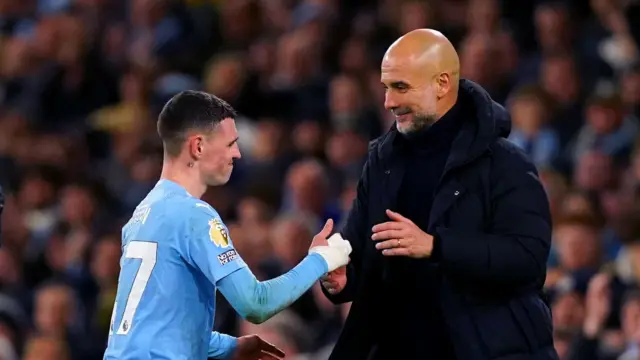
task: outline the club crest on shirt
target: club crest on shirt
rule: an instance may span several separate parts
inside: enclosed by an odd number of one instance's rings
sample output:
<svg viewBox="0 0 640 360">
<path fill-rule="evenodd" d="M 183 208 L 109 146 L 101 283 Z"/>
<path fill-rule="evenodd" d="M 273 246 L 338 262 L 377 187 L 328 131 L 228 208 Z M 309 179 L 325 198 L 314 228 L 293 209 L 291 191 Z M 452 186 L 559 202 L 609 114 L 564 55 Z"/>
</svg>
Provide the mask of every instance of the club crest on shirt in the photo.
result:
<svg viewBox="0 0 640 360">
<path fill-rule="evenodd" d="M 210 225 L 209 234 L 211 240 L 216 246 L 220 247 L 225 248 L 229 246 L 229 237 L 226 229 L 222 223 L 219 219 L 211 219 L 208 224 Z"/>
</svg>

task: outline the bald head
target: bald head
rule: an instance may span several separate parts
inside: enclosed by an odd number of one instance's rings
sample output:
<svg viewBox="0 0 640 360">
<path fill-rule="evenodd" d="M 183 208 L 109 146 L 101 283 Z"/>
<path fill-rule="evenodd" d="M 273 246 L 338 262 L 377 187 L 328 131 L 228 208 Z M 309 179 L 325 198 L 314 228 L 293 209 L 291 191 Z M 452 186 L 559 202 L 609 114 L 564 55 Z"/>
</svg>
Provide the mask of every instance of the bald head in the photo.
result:
<svg viewBox="0 0 640 360">
<path fill-rule="evenodd" d="M 385 100 L 385 107 L 394 113 L 396 117 L 398 130 L 402 133 L 409 133 L 434 123 L 456 103 L 460 68 L 458 55 L 453 45 L 442 33 L 431 29 L 419 29 L 407 33 L 392 44 L 386 52 L 382 62 L 381 71 L 381 81 L 387 90 Z"/>
<path fill-rule="evenodd" d="M 458 55 L 454 47 L 451 43 L 443 34 L 438 31 L 430 29 L 419 29 L 410 32 L 396 40 L 389 48 L 384 56 L 383 67 L 385 63 L 402 62 L 410 62 L 423 69 L 424 75 L 435 76 L 443 72 L 453 74 L 458 77 L 460 67 Z"/>
</svg>

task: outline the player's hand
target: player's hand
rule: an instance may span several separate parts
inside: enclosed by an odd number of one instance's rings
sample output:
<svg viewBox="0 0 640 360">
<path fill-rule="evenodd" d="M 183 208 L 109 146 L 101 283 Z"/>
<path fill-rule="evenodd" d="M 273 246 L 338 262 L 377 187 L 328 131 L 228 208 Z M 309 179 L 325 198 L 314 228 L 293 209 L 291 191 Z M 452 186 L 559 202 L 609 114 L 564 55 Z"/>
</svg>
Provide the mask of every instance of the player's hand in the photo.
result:
<svg viewBox="0 0 640 360">
<path fill-rule="evenodd" d="M 338 268 L 346 265 L 349 261 L 349 256 L 352 250 L 350 243 L 342 238 L 340 234 L 336 233 L 327 239 L 333 228 L 333 220 L 329 219 L 321 231 L 314 237 L 310 248 L 309 253 L 316 253 L 323 257 L 327 264 L 328 272 L 330 272 Z"/>
<path fill-rule="evenodd" d="M 332 219 L 328 219 L 320 232 L 314 236 L 312 242 L 310 246 L 310 249 L 315 247 L 318 246 L 327 246 L 328 244 L 328 240 L 327 240 L 331 233 L 332 232 L 334 223 Z"/>
<path fill-rule="evenodd" d="M 346 270 L 346 266 L 343 266 L 327 274 L 321 278 L 321 284 L 330 294 L 334 295 L 339 293 L 346 287 L 347 279 Z"/>
<path fill-rule="evenodd" d="M 275 360 L 284 359 L 285 353 L 274 345 L 267 342 L 256 335 L 250 335 L 246 336 L 240 337 L 237 340 L 237 347 L 231 358 L 233 360 Z"/>
<path fill-rule="evenodd" d="M 387 222 L 375 225 L 373 228 L 372 240 L 380 242 L 375 245 L 377 249 L 382 250 L 382 254 L 386 256 L 405 256 L 415 258 L 422 258 L 431 256 L 433 248 L 433 237 L 420 229 L 417 225 L 407 218 L 397 213 L 386 209 L 386 213 L 392 221 Z"/>
</svg>

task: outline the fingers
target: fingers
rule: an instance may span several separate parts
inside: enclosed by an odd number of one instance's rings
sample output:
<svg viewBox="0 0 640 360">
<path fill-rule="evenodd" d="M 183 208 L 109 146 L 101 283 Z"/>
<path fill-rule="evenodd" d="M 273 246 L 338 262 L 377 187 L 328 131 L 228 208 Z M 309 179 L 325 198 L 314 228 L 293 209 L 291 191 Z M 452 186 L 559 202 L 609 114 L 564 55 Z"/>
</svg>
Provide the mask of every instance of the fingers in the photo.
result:
<svg viewBox="0 0 640 360">
<path fill-rule="evenodd" d="M 320 284 L 326 288 L 329 288 L 334 286 L 338 283 L 330 277 L 326 275 L 320 278 Z"/>
<path fill-rule="evenodd" d="M 278 356 L 266 353 L 264 353 L 264 352 L 260 354 L 259 359 L 260 360 L 277 360 L 284 359 L 284 355 L 282 356 Z"/>
<path fill-rule="evenodd" d="M 396 212 L 395 212 L 388 209 L 386 211 L 387 216 L 389 216 L 389 218 L 395 221 L 406 223 L 411 223 L 413 222 L 409 219 Z"/>
<path fill-rule="evenodd" d="M 328 272 L 319 279 L 323 282 L 337 282 L 338 277 L 343 276 L 346 272 L 346 265 L 344 266 L 339 268 L 331 272 Z M 349 257 L 348 262 L 350 262 L 350 258 Z"/>
<path fill-rule="evenodd" d="M 330 272 L 324 275 L 319 279 L 323 282 L 325 282 L 330 283 L 335 282 L 334 276 L 333 276 L 332 272 Z"/>
<path fill-rule="evenodd" d="M 385 230 L 383 231 L 377 232 L 372 235 L 372 240 L 377 240 L 375 241 L 381 240 L 396 239 L 400 239 L 405 237 L 404 235 L 404 231 L 400 230 Z"/>
<path fill-rule="evenodd" d="M 274 345 L 264 340 L 261 340 L 261 350 L 268 353 L 272 355 L 278 356 L 278 358 L 281 358 L 285 356 L 285 353 L 280 349 Z"/>
<path fill-rule="evenodd" d="M 402 244 L 397 238 L 395 239 L 380 242 L 376 244 L 376 249 L 381 250 L 391 249 L 396 248 L 403 248 L 407 245 L 406 244 Z"/>
<path fill-rule="evenodd" d="M 373 232 L 376 233 L 389 230 L 401 230 L 405 229 L 406 225 L 405 223 L 394 221 L 390 221 L 392 222 L 387 222 L 375 225 L 372 229 Z"/>
<path fill-rule="evenodd" d="M 324 289 L 328 292 L 333 295 L 339 292 L 339 283 L 336 281 L 327 280 L 329 281 L 321 281 L 321 284 Z"/>
<path fill-rule="evenodd" d="M 338 293 L 338 290 L 335 288 L 325 288 L 329 294 L 334 295 Z"/>
<path fill-rule="evenodd" d="M 327 290 L 336 288 L 338 285 L 338 283 L 334 281 L 322 281 L 321 283 L 323 287 L 325 287 Z"/>
<path fill-rule="evenodd" d="M 324 226 L 320 232 L 319 235 L 320 235 L 325 238 L 327 238 L 331 233 L 333 229 L 333 226 L 334 224 L 332 219 L 328 219 Z"/>
<path fill-rule="evenodd" d="M 411 256 L 411 251 L 407 248 L 390 248 L 392 249 L 387 249 L 382 251 L 383 256 Z"/>
</svg>

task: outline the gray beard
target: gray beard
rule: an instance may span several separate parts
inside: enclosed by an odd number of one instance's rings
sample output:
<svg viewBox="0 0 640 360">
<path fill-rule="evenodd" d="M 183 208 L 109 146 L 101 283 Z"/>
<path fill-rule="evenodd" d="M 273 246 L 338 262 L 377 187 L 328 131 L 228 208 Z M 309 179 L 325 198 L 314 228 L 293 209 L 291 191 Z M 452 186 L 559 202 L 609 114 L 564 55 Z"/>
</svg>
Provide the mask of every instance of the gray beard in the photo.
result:
<svg viewBox="0 0 640 360">
<path fill-rule="evenodd" d="M 417 132 L 423 129 L 431 127 L 437 120 L 436 115 L 417 115 L 413 117 L 413 120 L 410 126 L 402 129 L 398 128 L 398 131 L 404 135 L 409 135 Z"/>
</svg>

